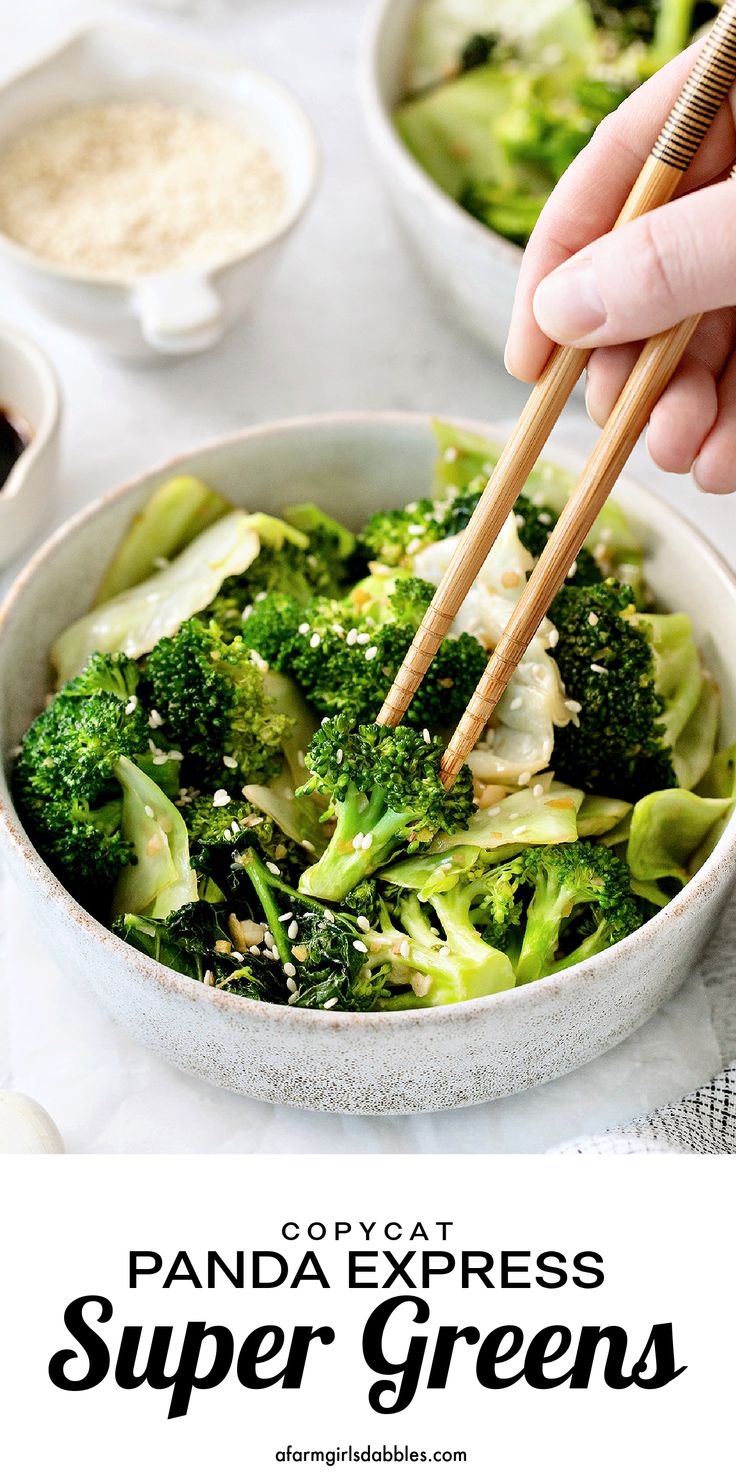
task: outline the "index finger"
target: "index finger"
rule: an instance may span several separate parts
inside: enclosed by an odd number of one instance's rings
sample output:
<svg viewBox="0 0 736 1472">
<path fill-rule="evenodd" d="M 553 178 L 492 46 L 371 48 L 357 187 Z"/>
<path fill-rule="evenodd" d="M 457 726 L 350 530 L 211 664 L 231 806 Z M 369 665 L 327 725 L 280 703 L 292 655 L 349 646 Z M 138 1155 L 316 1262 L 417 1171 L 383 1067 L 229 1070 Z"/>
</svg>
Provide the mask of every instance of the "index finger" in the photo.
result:
<svg viewBox="0 0 736 1472">
<path fill-rule="evenodd" d="M 533 295 L 541 279 L 592 241 L 607 233 L 612 227 L 694 63 L 702 42 L 698 42 L 665 66 L 631 96 L 598 127 L 592 139 L 562 177 L 544 208 L 524 254 L 504 358 L 509 372 L 524 381 L 536 381 L 545 364 L 553 343 L 538 327 L 532 309 Z M 684 175 L 677 194 L 703 186 L 731 166 L 736 150 L 736 133 L 732 109 L 722 107 L 695 159 Z"/>
</svg>

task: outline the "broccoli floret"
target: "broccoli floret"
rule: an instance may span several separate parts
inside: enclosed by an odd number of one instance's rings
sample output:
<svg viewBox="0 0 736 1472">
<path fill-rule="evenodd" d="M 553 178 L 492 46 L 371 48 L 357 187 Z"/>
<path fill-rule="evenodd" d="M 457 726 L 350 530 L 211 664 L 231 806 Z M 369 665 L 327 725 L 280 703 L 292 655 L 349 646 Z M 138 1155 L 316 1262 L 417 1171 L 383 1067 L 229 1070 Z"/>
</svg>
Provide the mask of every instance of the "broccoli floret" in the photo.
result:
<svg viewBox="0 0 736 1472">
<path fill-rule="evenodd" d="M 379 618 L 360 612 L 352 595 L 339 600 L 316 599 L 297 611 L 291 602 L 264 599 L 244 625 L 243 638 L 262 656 L 293 677 L 316 710 L 330 716 L 347 711 L 355 722 L 368 722 L 375 716 L 384 690 L 389 687 L 401 665 L 434 590 L 431 584 L 412 578 L 387 581 L 393 590 L 381 607 L 376 578 L 367 604 Z M 460 718 L 484 671 L 488 656 L 482 645 L 468 633 L 443 641 L 405 719 L 414 727 L 450 726 Z"/>
<path fill-rule="evenodd" d="M 258 557 L 244 574 L 227 580 L 204 616 L 216 621 L 227 639 L 241 632 L 243 621 L 265 596 L 291 600 L 297 605 L 303 605 L 316 595 L 328 597 L 339 596 L 347 582 L 356 541 L 352 533 L 310 503 L 285 509 L 283 523 L 272 522 L 287 529 L 287 535 L 275 545 L 263 544 Z"/>
<path fill-rule="evenodd" d="M 122 805 L 121 788 L 114 769 L 121 757 L 135 758 L 148 749 L 149 724 L 136 695 L 138 669 L 126 656 L 94 656 L 83 672 L 68 683 L 34 721 L 25 736 L 14 768 L 13 783 L 18 809 L 36 847 L 70 892 L 95 913 L 100 911 L 121 869 L 132 861 L 131 846 L 121 833 Z"/>
<path fill-rule="evenodd" d="M 354 727 L 347 716 L 338 716 L 325 722 L 312 740 L 305 759 L 312 776 L 303 790 L 328 795 L 336 826 L 323 856 L 301 877 L 300 888 L 306 893 L 331 901 L 341 900 L 386 863 L 397 849 L 404 846 L 410 853 L 430 842 L 439 831 L 451 832 L 466 822 L 473 803 L 472 775 L 465 766 L 451 790 L 447 793 L 439 776 L 443 741 L 405 727 L 389 728 L 373 724 Z"/>
<path fill-rule="evenodd" d="M 523 893 L 532 892 L 525 910 L 523 933 L 516 970 L 518 984 L 531 982 L 565 969 L 606 949 L 639 928 L 645 918 L 640 901 L 631 893 L 631 874 L 625 861 L 608 847 L 584 841 L 529 849 L 506 867 L 511 884 L 518 882 Z"/>
<path fill-rule="evenodd" d="M 174 636 L 160 640 L 148 657 L 145 674 L 153 706 L 164 720 L 159 738 L 185 752 L 187 777 L 195 787 L 237 789 L 245 782 L 267 781 L 282 765 L 281 744 L 289 725 L 287 717 L 276 712 L 266 696 L 262 674 L 253 661 L 250 651 L 239 637 L 226 644 L 216 624 L 206 624 L 197 618 L 186 621 Z"/>
<path fill-rule="evenodd" d="M 288 665 L 288 652 L 296 638 L 299 626 L 304 621 L 305 613 L 303 606 L 291 595 L 283 593 L 274 593 L 256 601 L 241 621 L 240 628 L 244 643 L 275 669 L 282 670 Z"/>
<path fill-rule="evenodd" d="M 638 615 L 634 609 L 632 589 L 611 579 L 593 588 L 564 587 L 552 605 L 551 616 L 560 636 L 554 652 L 569 700 L 577 703 L 576 720 L 565 728 L 556 730 L 553 763 L 558 776 L 589 791 L 604 789 L 632 802 L 648 792 L 678 785 L 673 758 L 674 743 L 698 704 L 703 678 L 689 620 L 683 615 Z"/>
</svg>

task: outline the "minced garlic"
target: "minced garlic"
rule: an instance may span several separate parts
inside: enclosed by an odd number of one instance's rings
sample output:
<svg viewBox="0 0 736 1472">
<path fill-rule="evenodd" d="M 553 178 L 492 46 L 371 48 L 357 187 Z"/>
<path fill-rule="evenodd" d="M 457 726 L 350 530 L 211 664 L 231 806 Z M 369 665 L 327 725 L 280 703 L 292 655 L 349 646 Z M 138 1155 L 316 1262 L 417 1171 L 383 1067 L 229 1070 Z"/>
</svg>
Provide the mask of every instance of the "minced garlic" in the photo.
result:
<svg viewBox="0 0 736 1472">
<path fill-rule="evenodd" d="M 284 206 L 284 181 L 273 157 L 261 144 L 213 116 L 151 100 L 92 105 L 56 114 L 18 137 L 0 154 L 0 229 L 38 257 L 86 274 L 123 280 L 166 271 L 205 268 L 230 260 L 269 236 Z"/>
</svg>

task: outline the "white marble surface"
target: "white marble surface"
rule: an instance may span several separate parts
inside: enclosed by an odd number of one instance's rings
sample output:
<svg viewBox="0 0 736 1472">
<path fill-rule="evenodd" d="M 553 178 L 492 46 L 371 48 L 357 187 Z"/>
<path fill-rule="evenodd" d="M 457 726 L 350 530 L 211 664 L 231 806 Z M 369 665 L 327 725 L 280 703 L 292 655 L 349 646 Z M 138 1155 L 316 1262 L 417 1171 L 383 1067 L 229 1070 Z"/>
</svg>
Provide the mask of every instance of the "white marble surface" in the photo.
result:
<svg viewBox="0 0 736 1472">
<path fill-rule="evenodd" d="M 150 6 L 73 0 L 0 0 L 0 79 L 94 14 L 131 13 L 241 55 L 292 86 L 316 122 L 325 160 L 321 191 L 309 217 L 290 243 L 277 277 L 252 317 L 210 356 L 135 371 L 99 357 L 82 342 L 44 320 L 21 301 L 2 296 L 1 316 L 30 332 L 48 351 L 60 374 L 65 404 L 64 442 L 58 498 L 48 529 L 99 493 L 145 467 L 195 442 L 254 421 L 331 409 L 406 408 L 497 419 L 516 413 L 525 393 L 482 350 L 455 331 L 414 271 L 388 213 L 366 140 L 355 87 L 355 66 L 365 0 L 201 0 L 168 17 Z M 1 889 L 3 1002 L 0 1007 L 0 1084 L 33 1093 L 55 1117 L 70 1149 L 78 1151 L 540 1150 L 666 1102 L 705 1079 L 720 1066 L 724 1005 L 716 1036 L 702 979 L 698 978 L 633 1039 L 588 1069 L 518 1099 L 446 1116 L 404 1120 L 364 1121 L 300 1114 L 235 1098 L 180 1076 L 131 1042 L 97 1013 L 44 951 L 43 938 L 29 934 L 22 904 L 6 881 Z M 641 449 L 632 466 L 734 558 L 736 503 L 704 499 L 690 484 L 652 471 Z M 574 412 L 567 419 L 567 435 L 576 446 L 592 443 L 592 428 Z"/>
</svg>

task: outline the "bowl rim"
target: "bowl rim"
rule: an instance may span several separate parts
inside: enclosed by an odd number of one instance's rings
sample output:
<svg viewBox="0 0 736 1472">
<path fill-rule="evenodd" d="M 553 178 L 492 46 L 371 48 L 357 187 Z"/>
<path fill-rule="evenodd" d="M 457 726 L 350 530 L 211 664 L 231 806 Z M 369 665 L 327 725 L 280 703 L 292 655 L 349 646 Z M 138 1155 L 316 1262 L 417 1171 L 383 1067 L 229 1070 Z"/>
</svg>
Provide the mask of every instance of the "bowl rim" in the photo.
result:
<svg viewBox="0 0 736 1472">
<path fill-rule="evenodd" d="M 15 463 L 1 490 L 0 501 L 0 526 L 6 523 L 20 500 L 33 467 L 58 429 L 61 411 L 61 397 L 57 376 L 49 358 L 33 339 L 6 322 L 0 321 L 0 353 L 6 351 L 18 358 L 23 358 L 30 366 L 40 386 L 43 403 L 42 413 L 38 424 L 32 427 L 33 433 L 29 443 Z"/>
<path fill-rule="evenodd" d="M 607 951 L 534 984 L 459 1003 L 395 1012 L 345 1012 L 290 1008 L 250 1000 L 207 987 L 138 952 L 88 913 L 70 894 L 45 863 L 25 833 L 14 805 L 4 772 L 0 770 L 0 840 L 28 870 L 31 884 L 39 888 L 42 898 L 122 961 L 134 962 L 139 975 L 160 992 L 177 994 L 179 998 L 268 1024 L 278 1014 L 284 1027 L 305 1029 L 359 1027 L 370 1031 L 446 1024 L 454 1017 L 467 1023 L 523 995 L 525 1006 L 542 1007 L 559 990 L 588 985 L 591 978 L 609 965 L 612 953 L 624 960 L 642 944 L 642 936 L 653 942 L 668 923 L 701 899 L 725 862 L 736 874 L 736 812 L 731 817 L 712 854 L 679 894 L 638 930 Z M 32 555 L 0 604 L 0 644 L 15 607 L 58 548 L 109 506 L 123 500 L 148 479 L 170 475 L 198 454 L 227 449 L 255 440 L 306 430 L 317 433 L 335 426 L 368 426 L 378 432 L 389 425 L 428 430 L 436 415 L 415 411 L 365 411 L 305 415 L 249 426 L 225 436 L 215 436 L 132 477 L 89 503 L 60 526 Z M 736 598 L 736 574 L 694 524 L 650 489 L 624 476 L 624 481 L 637 487 L 644 522 L 652 510 L 677 524 Z M 460 429 L 488 435 L 499 432 L 493 424 L 452 415 L 450 421 Z M 570 464 L 584 457 L 553 446 L 549 458 L 559 455 Z"/>
<path fill-rule="evenodd" d="M 235 266 L 255 258 L 292 232 L 314 198 L 321 172 L 321 152 L 315 127 L 305 109 L 289 88 L 263 71 L 212 47 L 201 47 L 166 31 L 157 25 L 116 16 L 99 16 L 72 29 L 59 41 L 37 54 L 29 63 L 15 71 L 0 84 L 0 110 L 13 89 L 95 35 L 119 36 L 156 48 L 165 66 L 167 56 L 173 55 L 191 63 L 197 70 L 234 78 L 241 74 L 248 75 L 262 91 L 270 91 L 283 112 L 290 114 L 302 133 L 307 164 L 307 175 L 303 186 L 289 209 L 285 210 L 265 237 L 244 250 L 195 269 L 171 270 L 130 277 L 104 273 L 90 274 L 74 267 L 66 267 L 38 255 L 0 229 L 0 251 L 26 269 L 77 286 L 133 292 L 145 281 L 153 279 L 170 279 L 182 276 L 210 279 Z"/>
<path fill-rule="evenodd" d="M 476 241 L 481 242 L 497 256 L 505 256 L 510 264 L 519 269 L 523 255 L 523 249 L 474 217 L 449 194 L 438 185 L 414 157 L 399 135 L 378 83 L 378 61 L 384 38 L 384 28 L 394 0 L 371 0 L 364 23 L 359 52 L 358 83 L 369 131 L 378 150 L 389 157 L 408 185 L 423 196 L 430 207 L 444 215 L 448 223 L 456 228 L 462 226 Z M 420 0 L 413 0 L 415 10 Z"/>
</svg>

